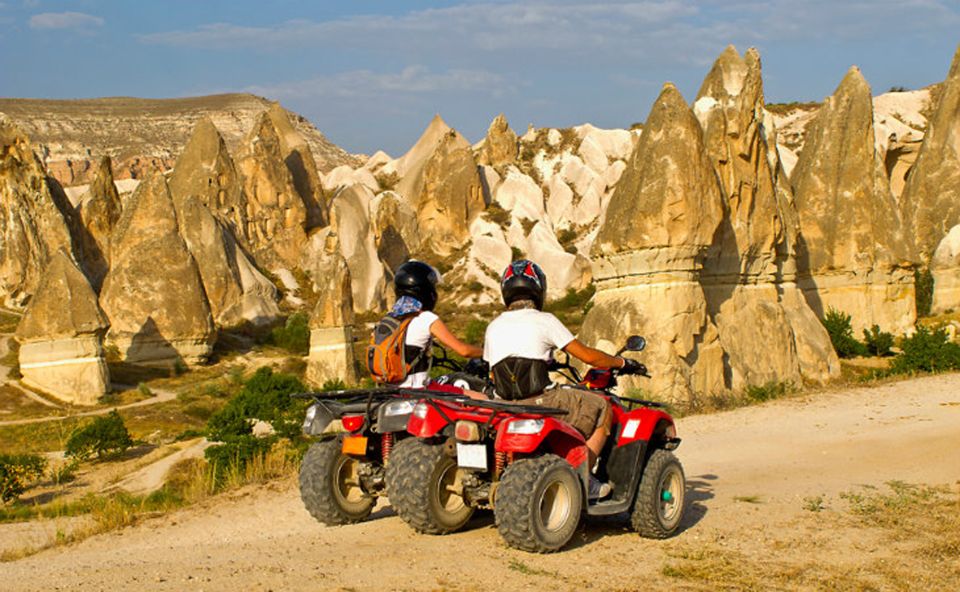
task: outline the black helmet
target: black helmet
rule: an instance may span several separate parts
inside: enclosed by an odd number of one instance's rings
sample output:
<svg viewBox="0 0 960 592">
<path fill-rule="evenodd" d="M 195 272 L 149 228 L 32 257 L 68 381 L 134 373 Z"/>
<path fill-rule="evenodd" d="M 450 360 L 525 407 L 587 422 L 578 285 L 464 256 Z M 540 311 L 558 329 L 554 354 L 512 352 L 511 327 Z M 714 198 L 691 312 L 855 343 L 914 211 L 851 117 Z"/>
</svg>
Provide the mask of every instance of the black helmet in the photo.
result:
<svg viewBox="0 0 960 592">
<path fill-rule="evenodd" d="M 437 300 L 437 292 L 436 287 L 440 280 L 440 275 L 435 268 L 423 262 L 415 260 L 411 260 L 402 264 L 397 268 L 394 279 L 394 290 L 397 298 L 406 295 L 415 298 L 421 302 L 423 309 L 428 311 L 433 309 Z"/>
<path fill-rule="evenodd" d="M 506 306 L 518 300 L 532 300 L 538 310 L 542 310 L 547 288 L 547 279 L 541 268 L 535 263 L 524 259 L 512 262 L 505 270 L 502 275 L 500 285 L 503 299 Z"/>
</svg>

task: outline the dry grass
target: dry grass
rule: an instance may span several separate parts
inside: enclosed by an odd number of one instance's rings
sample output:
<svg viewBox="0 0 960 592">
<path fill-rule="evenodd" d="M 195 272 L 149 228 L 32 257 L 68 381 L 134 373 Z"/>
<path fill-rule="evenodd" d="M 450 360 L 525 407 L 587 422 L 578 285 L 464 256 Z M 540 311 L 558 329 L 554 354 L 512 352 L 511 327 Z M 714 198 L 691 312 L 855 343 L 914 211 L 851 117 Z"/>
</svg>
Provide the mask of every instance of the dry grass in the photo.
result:
<svg viewBox="0 0 960 592">
<path fill-rule="evenodd" d="M 842 510 L 826 511 L 818 501 L 816 513 L 809 513 L 803 518 L 820 530 L 829 529 L 830 536 L 821 539 L 794 536 L 796 532 L 783 532 L 780 541 L 755 553 L 717 543 L 675 544 L 667 548 L 668 559 L 660 569 L 663 575 L 697 588 L 716 590 L 825 589 L 842 591 L 865 590 L 953 590 L 960 581 L 960 490 L 909 485 L 901 482 L 890 482 L 884 491 L 869 489 L 841 495 L 838 505 L 846 505 Z M 869 534 L 878 534 L 881 549 L 876 553 L 850 555 L 849 541 L 864 538 Z"/>
</svg>

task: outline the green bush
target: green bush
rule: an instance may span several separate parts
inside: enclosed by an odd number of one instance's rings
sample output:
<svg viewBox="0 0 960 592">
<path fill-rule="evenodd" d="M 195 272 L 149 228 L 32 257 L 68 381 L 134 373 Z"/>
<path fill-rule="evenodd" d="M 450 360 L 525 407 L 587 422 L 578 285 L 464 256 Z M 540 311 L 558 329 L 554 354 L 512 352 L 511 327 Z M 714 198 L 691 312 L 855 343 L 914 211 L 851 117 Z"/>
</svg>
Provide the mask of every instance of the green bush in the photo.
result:
<svg viewBox="0 0 960 592">
<path fill-rule="evenodd" d="M 928 268 L 918 268 L 914 270 L 915 280 L 915 301 L 917 317 L 926 317 L 930 315 L 933 297 L 934 281 L 932 274 Z"/>
<path fill-rule="evenodd" d="M 911 374 L 919 371 L 932 372 L 960 369 L 960 345 L 951 342 L 944 327 L 939 327 L 931 329 L 923 325 L 917 325 L 915 333 L 911 336 L 902 339 L 900 345 L 902 351 L 893 360 L 890 367 L 891 372 L 897 374 Z"/>
<path fill-rule="evenodd" d="M 89 458 L 95 453 L 99 459 L 108 454 L 122 453 L 134 443 L 118 411 L 113 410 L 109 414 L 95 418 L 92 422 L 84 426 L 79 427 L 72 432 L 65 446 L 66 455 L 75 458 L 82 460 Z"/>
<path fill-rule="evenodd" d="M 891 333 L 881 331 L 879 326 L 875 324 L 868 330 L 864 329 L 863 334 L 864 338 L 863 342 L 869 354 L 876 356 L 885 356 L 890 355 L 892 346 L 894 345 L 894 338 Z"/>
<path fill-rule="evenodd" d="M 260 420 L 270 423 L 276 432 L 282 436 L 293 438 L 298 436 L 302 419 L 303 405 L 288 395 L 297 392 L 302 392 L 307 389 L 296 376 L 277 372 L 267 367 L 262 367 L 246 382 L 240 392 L 228 402 L 224 408 L 211 416 L 207 424 L 207 433 L 210 440 L 227 441 L 234 437 L 252 434 L 252 420 Z"/>
<path fill-rule="evenodd" d="M 748 385 L 745 390 L 745 394 L 748 399 L 754 402 L 763 402 L 783 397 L 793 390 L 793 384 L 789 382 L 781 382 L 771 381 L 762 385 Z"/>
<path fill-rule="evenodd" d="M 866 347 L 854 338 L 851 323 L 851 316 L 831 307 L 826 314 L 822 322 L 824 326 L 827 330 L 833 345 L 839 357 L 844 358 L 848 358 L 867 354 Z"/>
<path fill-rule="evenodd" d="M 468 323 L 465 329 L 464 336 L 467 343 L 474 344 L 482 344 L 484 340 L 486 329 L 488 325 L 487 321 L 480 319 L 471 319 Z"/>
<path fill-rule="evenodd" d="M 46 459 L 34 454 L 13 455 L 5 454 L 0 454 L 0 501 L 5 503 L 15 499 L 24 492 L 27 485 L 42 475 L 46 465 Z"/>
<path fill-rule="evenodd" d="M 278 347 L 300 355 L 306 355 L 309 351 L 310 336 L 309 323 L 309 318 L 307 314 L 302 312 L 298 312 L 288 317 L 284 325 L 273 329 L 270 335 L 270 343 Z"/>
</svg>

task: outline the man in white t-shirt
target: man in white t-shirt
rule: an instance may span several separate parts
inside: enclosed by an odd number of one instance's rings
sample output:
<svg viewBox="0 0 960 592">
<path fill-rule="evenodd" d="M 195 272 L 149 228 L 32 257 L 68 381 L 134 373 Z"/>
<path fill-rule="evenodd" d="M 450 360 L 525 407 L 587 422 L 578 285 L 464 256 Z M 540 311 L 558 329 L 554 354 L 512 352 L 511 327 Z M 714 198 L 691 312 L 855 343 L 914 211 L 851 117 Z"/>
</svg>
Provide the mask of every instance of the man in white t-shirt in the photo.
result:
<svg viewBox="0 0 960 592">
<path fill-rule="evenodd" d="M 546 292 L 546 276 L 537 264 L 526 260 L 519 260 L 510 264 L 501 276 L 501 290 L 507 310 L 490 323 L 485 335 L 483 356 L 492 369 L 497 396 L 518 402 L 559 408 L 569 412 L 562 418 L 584 435 L 589 452 L 589 463 L 592 468 L 609 434 L 612 416 L 608 400 L 587 390 L 555 385 L 549 380 L 548 365 L 556 350 L 563 350 L 591 366 L 601 368 L 622 368 L 624 373 L 638 371 L 641 367 L 637 361 L 610 355 L 581 343 L 554 315 L 542 311 Z M 611 488 L 591 478 L 590 498 L 606 497 Z"/>
<path fill-rule="evenodd" d="M 404 342 L 407 356 L 406 362 L 414 364 L 406 378 L 399 386 L 411 388 L 423 387 L 428 380 L 431 361 L 431 348 L 434 337 L 444 345 L 463 357 L 470 358 L 480 357 L 483 353 L 480 348 L 461 341 L 453 335 L 444 323 L 433 311 L 437 301 L 437 286 L 440 282 L 440 274 L 431 266 L 421 261 L 409 260 L 398 267 L 394 279 L 394 288 L 397 300 L 389 315 L 399 318 L 415 315 L 408 326 Z"/>
</svg>

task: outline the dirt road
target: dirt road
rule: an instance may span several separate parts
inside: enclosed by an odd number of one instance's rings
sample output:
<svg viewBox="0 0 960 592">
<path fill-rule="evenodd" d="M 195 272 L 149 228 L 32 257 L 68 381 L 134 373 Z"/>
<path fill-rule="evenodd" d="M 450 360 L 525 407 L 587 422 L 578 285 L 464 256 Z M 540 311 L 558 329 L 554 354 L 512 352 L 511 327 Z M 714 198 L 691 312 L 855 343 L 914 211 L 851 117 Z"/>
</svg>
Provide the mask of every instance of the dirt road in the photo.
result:
<svg viewBox="0 0 960 592">
<path fill-rule="evenodd" d="M 708 588 L 671 579 L 664 562 L 709 544 L 711 549 L 733 549 L 747 557 L 806 562 L 799 554 L 815 552 L 817 562 L 829 562 L 841 573 L 862 570 L 871 561 L 897 560 L 893 551 L 871 533 L 838 527 L 840 493 L 876 486 L 892 480 L 931 484 L 955 484 L 960 478 L 960 374 L 925 378 L 874 387 L 823 393 L 715 415 L 684 418 L 677 423 L 683 442 L 678 451 L 689 479 L 688 510 L 682 533 L 668 541 L 643 540 L 616 521 L 593 522 L 582 527 L 567 550 L 550 556 L 536 556 L 505 548 L 488 516 L 475 519 L 467 531 L 444 537 L 417 536 L 385 505 L 363 524 L 334 528 L 319 526 L 303 510 L 294 483 L 238 492 L 203 505 L 70 546 L 53 549 L 0 567 L 3 590 L 283 590 L 451 589 L 462 590 L 565 589 Z M 815 496 L 823 500 L 824 510 L 816 513 L 804 509 Z"/>
</svg>

